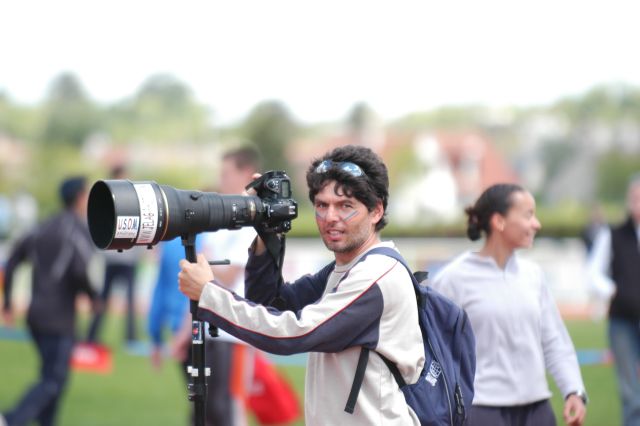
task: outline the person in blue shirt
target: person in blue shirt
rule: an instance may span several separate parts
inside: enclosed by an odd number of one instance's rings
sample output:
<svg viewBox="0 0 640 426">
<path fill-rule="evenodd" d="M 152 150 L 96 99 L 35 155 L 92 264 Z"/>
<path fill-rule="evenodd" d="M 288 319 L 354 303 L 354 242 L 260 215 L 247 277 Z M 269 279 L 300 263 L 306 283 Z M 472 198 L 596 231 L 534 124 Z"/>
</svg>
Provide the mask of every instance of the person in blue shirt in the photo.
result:
<svg viewBox="0 0 640 426">
<path fill-rule="evenodd" d="M 181 239 L 178 237 L 172 240 L 163 242 L 158 246 L 160 253 L 158 268 L 158 274 L 155 285 L 148 314 L 148 331 L 152 342 L 151 359 L 153 366 L 159 369 L 162 365 L 165 330 L 169 330 L 171 336 L 175 335 L 182 327 L 189 308 L 189 301 L 179 290 L 177 286 L 177 276 L 180 270 L 179 261 L 184 258 L 185 254 Z M 190 362 L 187 351 L 178 355 L 174 350 L 173 355 L 179 356 L 181 367 L 186 375 L 186 367 Z M 201 249 L 200 239 L 196 237 L 196 250 Z"/>
</svg>

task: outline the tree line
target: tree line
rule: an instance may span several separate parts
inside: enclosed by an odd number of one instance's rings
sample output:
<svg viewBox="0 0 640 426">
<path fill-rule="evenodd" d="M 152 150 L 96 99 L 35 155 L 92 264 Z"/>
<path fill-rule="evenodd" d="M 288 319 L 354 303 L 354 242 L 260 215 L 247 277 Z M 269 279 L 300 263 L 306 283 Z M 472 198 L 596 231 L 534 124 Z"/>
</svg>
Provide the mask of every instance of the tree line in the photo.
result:
<svg viewBox="0 0 640 426">
<path fill-rule="evenodd" d="M 34 155 L 34 170 L 26 174 L 27 186 L 48 204 L 56 198 L 48 187 L 38 189 L 35 180 L 49 182 L 48 176 L 60 176 L 64 170 L 74 169 L 75 154 L 92 138 L 107 138 L 112 145 L 153 144 L 204 144 L 228 140 L 250 141 L 258 147 L 269 169 L 290 169 L 285 152 L 288 145 L 302 137 L 332 132 L 337 126 L 351 134 L 365 131 L 375 119 L 390 134 L 407 136 L 427 131 L 449 131 L 470 130 L 485 133 L 508 158 L 515 159 L 522 148 L 523 132 L 541 117 L 552 117 L 555 125 L 564 129 L 550 134 L 538 133 L 539 152 L 546 169 L 546 179 L 552 179 L 565 168 L 578 152 L 591 149 L 598 158 L 594 172 L 597 176 L 597 198 L 619 202 L 623 196 L 625 179 L 635 170 L 640 170 L 640 89 L 629 85 L 609 84 L 597 86 L 583 94 L 562 98 L 550 105 L 522 107 L 506 107 L 497 113 L 481 105 L 448 106 L 428 111 L 418 111 L 385 123 L 364 103 L 353 104 L 341 123 L 301 124 L 280 100 L 266 100 L 254 106 L 242 121 L 226 126 L 214 125 L 213 115 L 209 107 L 198 101 L 188 85 L 171 75 L 159 74 L 151 76 L 129 97 L 106 105 L 95 102 L 89 95 L 76 74 L 65 72 L 53 79 L 43 100 L 35 105 L 21 105 L 11 99 L 10 93 L 0 93 L 0 136 L 19 141 Z M 8 192 L 20 179 L 1 171 L 0 191 Z M 402 165 L 390 164 L 390 169 L 402 168 Z"/>
</svg>

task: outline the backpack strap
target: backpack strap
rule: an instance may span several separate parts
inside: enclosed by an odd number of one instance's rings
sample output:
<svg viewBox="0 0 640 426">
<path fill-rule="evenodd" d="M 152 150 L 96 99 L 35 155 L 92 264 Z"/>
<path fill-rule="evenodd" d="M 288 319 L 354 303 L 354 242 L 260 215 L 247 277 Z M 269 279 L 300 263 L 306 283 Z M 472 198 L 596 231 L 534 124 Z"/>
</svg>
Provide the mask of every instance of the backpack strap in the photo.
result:
<svg viewBox="0 0 640 426">
<path fill-rule="evenodd" d="M 362 385 L 366 368 L 368 361 L 370 349 L 363 347 L 362 346 L 354 378 L 347 402 L 344 411 L 350 414 L 353 414 L 360 389 Z"/>
<path fill-rule="evenodd" d="M 399 387 L 402 388 L 406 386 L 406 382 L 402 376 L 396 364 L 383 355 L 377 352 L 376 352 L 381 358 L 387 366 L 391 372 Z"/>
<path fill-rule="evenodd" d="M 353 414 L 355 406 L 363 381 L 365 372 L 368 362 L 370 350 L 362 346 L 352 385 L 345 408 L 345 412 Z M 357 263 L 363 260 L 370 254 L 384 254 L 397 260 L 409 270 L 413 283 L 417 284 L 416 278 L 411 272 L 404 260 L 397 251 L 388 247 L 377 247 L 367 252 L 359 259 Z M 388 367 L 394 377 L 400 388 L 406 386 L 406 383 L 395 363 L 394 363 L 383 355 L 376 352 Z"/>
<path fill-rule="evenodd" d="M 353 414 L 355 406 L 364 377 L 364 375 L 368 362 L 370 350 L 362 346 L 354 378 L 345 409 L 346 412 Z M 390 370 L 396 382 L 400 388 L 406 387 L 406 382 L 402 376 L 396 364 L 380 353 L 376 352 Z"/>
</svg>

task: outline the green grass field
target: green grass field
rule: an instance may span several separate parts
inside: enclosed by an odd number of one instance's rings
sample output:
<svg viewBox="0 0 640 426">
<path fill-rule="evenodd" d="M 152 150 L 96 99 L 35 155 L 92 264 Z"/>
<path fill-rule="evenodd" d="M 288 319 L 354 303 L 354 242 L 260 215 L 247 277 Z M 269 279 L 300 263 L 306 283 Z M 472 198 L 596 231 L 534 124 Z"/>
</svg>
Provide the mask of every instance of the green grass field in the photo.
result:
<svg viewBox="0 0 640 426">
<path fill-rule="evenodd" d="M 73 372 L 60 411 L 59 424 L 63 426 L 186 425 L 190 401 L 186 397 L 186 390 L 181 373 L 175 363 L 168 361 L 160 372 L 155 371 L 145 357 L 128 354 L 120 343 L 122 331 L 121 323 L 117 318 L 109 317 L 105 322 L 105 341 L 114 351 L 114 369 L 110 375 L 81 372 Z M 30 342 L 23 340 L 0 340 L 0 412 L 4 412 L 15 403 L 29 384 L 35 379 L 37 372 L 37 356 Z M 609 365 L 584 365 L 582 371 L 591 400 L 588 410 L 586 425 L 607 426 L 620 424 L 620 410 L 613 367 Z M 601 349 L 606 347 L 605 326 L 604 322 L 570 321 L 566 324 L 578 349 Z M 278 367 L 288 377 L 303 401 L 304 368 L 295 366 Z M 562 402 L 557 390 L 552 383 L 554 409 L 558 417 L 558 425 L 563 424 L 561 417 Z M 302 418 L 295 425 L 304 425 Z"/>
</svg>

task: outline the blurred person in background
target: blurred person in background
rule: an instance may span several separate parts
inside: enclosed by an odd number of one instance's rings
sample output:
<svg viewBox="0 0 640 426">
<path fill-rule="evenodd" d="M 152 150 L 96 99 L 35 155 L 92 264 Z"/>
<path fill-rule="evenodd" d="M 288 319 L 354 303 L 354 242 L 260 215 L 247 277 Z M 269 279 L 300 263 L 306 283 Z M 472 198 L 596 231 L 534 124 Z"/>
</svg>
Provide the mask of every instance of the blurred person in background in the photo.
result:
<svg viewBox="0 0 640 426">
<path fill-rule="evenodd" d="M 583 243 L 585 251 L 585 261 L 587 265 L 587 274 L 589 269 L 588 266 L 594 242 L 597 236 L 608 226 L 602 206 L 597 203 L 593 203 L 589 208 L 589 218 L 587 223 L 580 233 L 580 238 Z M 589 291 L 589 304 L 590 308 L 589 312 L 590 318 L 594 321 L 599 321 L 606 317 L 608 309 L 609 302 L 608 298 L 603 298 L 597 292 Z"/>
<path fill-rule="evenodd" d="M 100 341 L 99 335 L 103 320 L 114 284 L 119 283 L 124 285 L 126 293 L 126 313 L 125 336 L 127 345 L 131 346 L 135 344 L 137 340 L 135 303 L 135 287 L 136 269 L 145 248 L 141 246 L 135 246 L 130 249 L 121 251 L 109 250 L 102 251 L 105 262 L 104 282 L 99 296 L 101 309 L 95 313 L 90 325 L 86 340 L 90 343 L 96 343 Z M 126 169 L 121 165 L 113 167 L 110 173 L 110 179 L 126 179 Z"/>
<path fill-rule="evenodd" d="M 158 273 L 153 291 L 148 313 L 148 331 L 152 342 L 151 357 L 152 365 L 157 369 L 161 368 L 167 348 L 172 356 L 175 351 L 171 350 L 174 343 L 170 341 L 168 349 L 164 344 L 164 331 L 168 330 L 172 338 L 182 329 L 185 316 L 188 312 L 189 302 L 187 298 L 179 292 L 176 286 L 177 276 L 180 270 L 178 263 L 186 255 L 180 237 L 167 241 L 162 241 L 158 246 L 159 255 L 158 266 Z M 176 358 L 181 363 L 182 373 L 186 375 L 186 369 L 189 364 L 189 360 L 185 352 Z M 200 238 L 196 237 L 196 250 L 201 249 Z"/>
<path fill-rule="evenodd" d="M 12 218 L 13 214 L 12 210 L 12 206 L 9 198 L 3 194 L 0 193 L 0 242 L 9 238 L 12 228 Z M 3 258 L 4 257 L 0 257 L 0 265 Z M 2 254 L 0 251 L 0 255 Z"/>
<path fill-rule="evenodd" d="M 158 267 L 158 273 L 153 291 L 148 313 L 148 330 L 152 344 L 150 356 L 152 366 L 158 371 L 162 368 L 165 356 L 169 356 L 177 361 L 182 375 L 185 379 L 185 385 L 189 385 L 189 376 L 186 369 L 191 363 L 189 348 L 185 349 L 182 342 L 176 342 L 176 336 L 180 331 L 189 312 L 189 300 L 179 292 L 177 285 L 177 275 L 180 271 L 179 262 L 186 255 L 180 237 L 168 241 L 163 241 L 156 247 L 159 252 Z M 195 245 L 197 251 L 201 249 L 201 239 L 198 234 Z M 167 330 L 169 334 L 169 342 L 165 346 L 164 339 Z"/>
<path fill-rule="evenodd" d="M 211 375 L 208 380 L 208 386 L 206 404 L 206 424 L 216 426 L 241 426 L 247 424 L 246 402 L 253 377 L 254 355 L 255 349 L 220 329 L 219 336 L 212 339 L 206 332 L 206 366 L 211 367 Z M 248 248 L 257 235 L 253 227 L 244 227 L 234 230 L 222 229 L 218 231 L 202 234 L 202 250 L 209 261 L 229 259 L 230 265 L 211 266 L 211 268 L 220 284 L 241 296 L 244 295 L 244 270 L 248 257 Z M 242 194 L 260 168 L 260 155 L 254 147 L 248 145 L 226 151 L 222 157 L 219 179 L 218 192 L 225 195 Z M 176 344 L 183 347 L 182 352 L 185 356 L 191 342 L 191 320 L 190 315 Z"/>
<path fill-rule="evenodd" d="M 31 193 L 24 188 L 20 188 L 12 197 L 12 201 L 14 213 L 13 223 L 11 232 L 13 237 L 20 237 L 28 232 L 37 224 L 38 216 L 38 205 L 37 201 Z"/>
<path fill-rule="evenodd" d="M 535 214 L 535 200 L 531 194 L 518 185 L 508 184 L 497 184 L 485 190 L 474 205 L 465 210 L 468 217 L 468 237 L 475 242 L 485 233 L 484 246 L 477 252 L 465 252 L 454 259 L 436 274 L 430 285 L 466 310 L 476 337 L 476 373 L 474 382 L 475 392 L 469 426 L 544 426 L 557 424 L 549 400 L 551 395 L 546 378 L 546 369 L 552 375 L 565 400 L 563 414 L 565 422 L 572 426 L 582 426 L 586 413 L 586 394 L 574 346 L 564 324 L 539 266 L 516 255 L 516 250 L 532 246 L 535 235 L 541 226 Z"/>
<path fill-rule="evenodd" d="M 595 238 L 602 230 L 608 226 L 605 217 L 602 207 L 598 203 L 591 206 L 589 213 L 589 218 L 588 222 L 581 232 L 580 237 L 584 244 L 587 255 L 590 254 Z"/>
<path fill-rule="evenodd" d="M 55 425 L 58 404 L 67 380 L 74 341 L 76 308 L 76 296 L 80 293 L 87 293 L 95 302 L 95 296 L 87 270 L 91 257 L 95 253 L 86 222 L 87 194 L 85 177 L 72 177 L 63 181 L 59 189 L 64 206 L 64 210 L 35 228 L 15 244 L 10 252 L 6 266 L 3 315 L 5 325 L 14 326 L 14 319 L 11 301 L 11 293 L 15 269 L 22 263 L 28 261 L 32 263 L 32 293 L 27 315 L 27 325 L 40 357 L 40 377 L 38 382 L 29 389 L 15 407 L 6 414 L 7 425 L 24 425 L 36 420 L 42 426 Z"/>
<path fill-rule="evenodd" d="M 627 205 L 628 213 L 624 222 L 616 226 L 606 227 L 597 235 L 589 258 L 588 267 L 589 277 L 592 290 L 600 298 L 609 301 L 608 320 L 608 334 L 610 347 L 614 357 L 619 391 L 622 402 L 623 425 L 628 426 L 640 426 L 640 247 L 640 174 L 635 174 L 629 181 L 627 193 Z"/>
<path fill-rule="evenodd" d="M 12 228 L 12 214 L 13 216 L 12 207 L 9 198 L 0 193 L 0 292 L 4 285 L 4 281 L 3 277 L 4 265 L 6 258 L 6 252 L 9 245 L 8 240 L 10 236 Z"/>
</svg>

